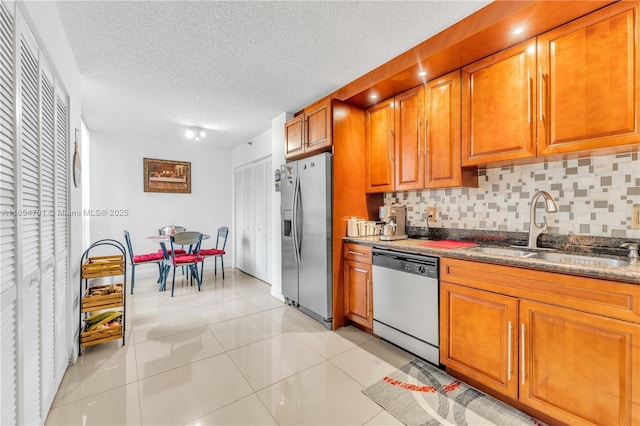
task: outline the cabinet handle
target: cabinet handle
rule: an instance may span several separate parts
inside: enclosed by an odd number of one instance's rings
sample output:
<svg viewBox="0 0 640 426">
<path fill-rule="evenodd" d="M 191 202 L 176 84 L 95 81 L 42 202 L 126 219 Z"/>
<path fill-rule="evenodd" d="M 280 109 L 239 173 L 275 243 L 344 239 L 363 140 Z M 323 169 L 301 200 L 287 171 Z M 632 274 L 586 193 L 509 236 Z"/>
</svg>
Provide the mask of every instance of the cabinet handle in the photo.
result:
<svg viewBox="0 0 640 426">
<path fill-rule="evenodd" d="M 543 90 L 543 70 L 542 66 L 540 66 L 539 71 L 539 104 L 540 102 L 539 109 L 539 121 L 543 121 L 543 107 L 544 103 Z"/>
<path fill-rule="evenodd" d="M 531 71 L 527 70 L 527 114 L 528 124 L 532 123 L 531 122 L 531 77 L 530 72 Z"/>
<path fill-rule="evenodd" d="M 427 154 L 428 150 L 428 120 L 425 120 L 424 131 L 424 144 L 425 148 L 424 149 L 424 153 Z"/>
<path fill-rule="evenodd" d="M 511 372 L 512 368 L 511 365 L 512 361 L 511 357 L 512 353 L 512 325 L 511 321 L 508 321 L 508 339 L 507 343 L 508 351 L 507 368 L 508 370 L 508 381 L 511 381 Z"/>
<path fill-rule="evenodd" d="M 420 135 L 421 121 L 419 118 L 418 123 L 418 128 L 417 126 L 418 134 L 417 138 L 418 144 L 418 155 L 419 157 L 422 153 L 422 147 Z"/>
<path fill-rule="evenodd" d="M 394 142 L 395 138 L 393 130 L 390 130 L 389 132 L 390 136 L 389 151 L 389 157 L 391 162 L 393 163 L 394 159 L 394 152 L 393 154 Z"/>
<path fill-rule="evenodd" d="M 348 254 L 360 256 L 365 256 L 365 254 L 360 252 L 356 252 L 349 250 L 348 249 Z"/>
<path fill-rule="evenodd" d="M 370 281 L 367 277 L 366 282 L 366 295 L 367 295 L 366 299 L 367 307 L 367 311 L 369 314 L 369 323 L 372 316 L 372 305 L 370 302 L 371 293 L 369 290 L 370 285 Z"/>
<path fill-rule="evenodd" d="M 526 375 L 525 374 L 525 326 L 523 322 L 521 325 L 521 377 L 522 385 L 526 384 L 525 383 L 525 379 Z"/>
</svg>

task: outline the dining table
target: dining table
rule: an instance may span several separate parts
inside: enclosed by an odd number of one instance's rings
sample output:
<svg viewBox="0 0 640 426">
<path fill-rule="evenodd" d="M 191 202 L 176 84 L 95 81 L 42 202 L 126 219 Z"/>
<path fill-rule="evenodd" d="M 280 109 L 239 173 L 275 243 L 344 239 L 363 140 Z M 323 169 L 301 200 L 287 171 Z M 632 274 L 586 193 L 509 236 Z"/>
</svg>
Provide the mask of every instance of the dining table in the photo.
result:
<svg viewBox="0 0 640 426">
<path fill-rule="evenodd" d="M 158 242 L 165 256 L 164 262 L 165 264 L 162 269 L 162 278 L 160 286 L 159 291 L 163 291 L 166 290 L 166 277 L 170 268 L 169 259 L 167 254 L 169 251 L 166 247 L 166 243 L 170 241 L 171 234 L 165 234 L 163 235 L 155 235 L 147 236 L 146 239 Z M 210 235 L 203 233 L 202 236 L 202 240 L 210 239 Z"/>
</svg>

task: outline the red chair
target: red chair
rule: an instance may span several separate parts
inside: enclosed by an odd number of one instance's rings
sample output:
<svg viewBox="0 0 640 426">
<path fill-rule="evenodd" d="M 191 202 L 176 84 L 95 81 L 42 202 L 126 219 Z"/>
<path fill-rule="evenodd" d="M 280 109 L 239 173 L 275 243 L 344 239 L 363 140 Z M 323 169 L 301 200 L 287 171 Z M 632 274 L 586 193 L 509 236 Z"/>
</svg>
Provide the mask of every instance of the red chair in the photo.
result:
<svg viewBox="0 0 640 426">
<path fill-rule="evenodd" d="M 174 234 L 170 236 L 170 251 L 163 246 L 163 250 L 166 264 L 164 268 L 162 288 L 166 288 L 166 279 L 168 275 L 169 268 L 173 267 L 173 275 L 171 296 L 173 297 L 175 284 L 175 271 L 177 267 L 189 267 L 191 280 L 195 277 L 197 282 L 199 292 L 201 287 L 201 279 L 197 270 L 197 264 L 201 261 L 200 252 L 200 247 L 202 239 L 202 233 L 198 232 L 188 231 Z M 178 245 L 191 246 L 190 252 L 186 254 L 177 254 L 177 250 L 173 247 Z"/>
<path fill-rule="evenodd" d="M 134 255 L 130 238 L 130 233 L 126 230 L 124 230 L 124 236 L 128 250 L 131 264 L 131 294 L 133 294 L 135 279 L 135 267 L 144 264 L 150 264 L 154 263 L 158 265 L 159 271 L 159 277 L 157 282 L 160 283 L 163 277 L 163 267 L 164 255 L 161 253 L 151 253 Z"/>
<path fill-rule="evenodd" d="M 224 280 L 224 261 L 223 257 L 225 253 L 225 250 L 227 238 L 229 232 L 229 228 L 225 226 L 218 228 L 215 248 L 207 249 L 201 249 L 200 252 L 201 260 L 202 264 L 201 269 L 201 277 L 203 277 L 204 263 L 205 257 L 214 257 L 214 275 L 217 275 L 217 259 L 220 258 L 221 260 L 222 276 Z"/>
</svg>

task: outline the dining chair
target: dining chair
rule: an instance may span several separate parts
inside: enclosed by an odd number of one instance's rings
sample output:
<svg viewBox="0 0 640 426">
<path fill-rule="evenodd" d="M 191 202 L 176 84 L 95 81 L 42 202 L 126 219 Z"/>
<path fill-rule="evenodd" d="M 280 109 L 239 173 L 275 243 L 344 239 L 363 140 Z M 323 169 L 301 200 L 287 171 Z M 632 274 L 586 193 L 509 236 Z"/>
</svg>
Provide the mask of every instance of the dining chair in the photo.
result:
<svg viewBox="0 0 640 426">
<path fill-rule="evenodd" d="M 174 297 L 175 279 L 175 272 L 177 267 L 188 267 L 191 273 L 190 278 L 192 281 L 195 276 L 199 292 L 201 287 L 201 278 L 198 273 L 197 266 L 201 260 L 200 255 L 200 247 L 202 239 L 202 232 L 186 231 L 170 235 L 170 250 L 163 248 L 165 258 L 167 262 L 163 274 L 163 287 L 166 288 L 166 280 L 169 272 L 169 268 L 173 267 L 173 274 L 171 296 Z M 184 254 L 177 254 L 175 247 L 179 245 L 191 247 L 190 253 Z"/>
<path fill-rule="evenodd" d="M 214 257 L 214 275 L 217 275 L 217 260 L 219 257 L 221 261 L 222 275 L 223 279 L 225 278 L 224 273 L 224 258 L 225 250 L 229 229 L 226 225 L 222 227 L 218 228 L 215 248 L 207 249 L 201 249 L 200 253 L 202 265 L 201 266 L 201 277 L 203 277 L 204 265 L 204 261 L 206 257 Z"/>
<path fill-rule="evenodd" d="M 163 276 L 163 265 L 164 257 L 163 253 L 148 253 L 135 255 L 133 251 L 130 237 L 130 233 L 126 230 L 124 230 L 124 236 L 128 251 L 131 265 L 131 294 L 133 294 L 135 279 L 135 267 L 144 264 L 150 264 L 154 263 L 158 265 L 159 273 L 158 283 L 162 282 Z"/>
<path fill-rule="evenodd" d="M 159 235 L 172 235 L 172 230 L 176 231 L 174 233 L 182 232 L 186 232 L 186 228 L 182 226 L 165 226 L 158 229 Z M 177 253 L 175 254 L 185 254 L 188 252 L 183 247 L 176 249 Z M 162 254 L 162 250 L 160 248 L 157 252 Z"/>
</svg>

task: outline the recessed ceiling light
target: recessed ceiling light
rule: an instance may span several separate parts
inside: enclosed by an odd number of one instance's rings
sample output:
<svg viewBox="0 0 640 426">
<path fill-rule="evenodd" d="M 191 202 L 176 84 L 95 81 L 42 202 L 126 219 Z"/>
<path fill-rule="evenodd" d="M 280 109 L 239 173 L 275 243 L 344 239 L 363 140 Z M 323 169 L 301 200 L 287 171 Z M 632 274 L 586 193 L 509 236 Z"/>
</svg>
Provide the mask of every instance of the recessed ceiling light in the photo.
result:
<svg viewBox="0 0 640 426">
<path fill-rule="evenodd" d="M 187 139 L 192 140 L 198 141 L 206 135 L 206 133 L 203 129 L 197 128 L 190 128 L 185 131 L 185 135 Z"/>
<path fill-rule="evenodd" d="M 418 76 L 423 77 L 424 77 L 428 74 L 427 73 L 426 71 L 420 71 L 418 74 Z"/>
<path fill-rule="evenodd" d="M 520 26 L 517 26 L 519 27 L 515 27 L 512 31 L 512 34 L 517 35 L 518 35 L 524 32 L 524 27 Z"/>
<path fill-rule="evenodd" d="M 376 99 L 377 97 L 377 95 L 375 94 L 371 94 L 370 97 L 372 99 Z"/>
</svg>

